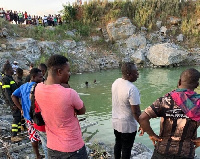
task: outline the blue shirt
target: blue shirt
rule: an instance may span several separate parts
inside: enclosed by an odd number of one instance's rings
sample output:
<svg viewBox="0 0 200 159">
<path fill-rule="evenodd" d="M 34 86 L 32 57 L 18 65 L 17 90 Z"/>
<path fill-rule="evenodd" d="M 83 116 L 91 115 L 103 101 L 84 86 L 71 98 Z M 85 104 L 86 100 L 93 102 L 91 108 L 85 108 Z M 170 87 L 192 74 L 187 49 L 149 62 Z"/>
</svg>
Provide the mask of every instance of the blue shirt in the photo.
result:
<svg viewBox="0 0 200 159">
<path fill-rule="evenodd" d="M 13 92 L 13 95 L 19 98 L 21 98 L 21 102 L 23 113 L 24 118 L 27 120 L 31 120 L 29 113 L 31 105 L 30 94 L 32 86 L 37 82 L 28 82 L 22 85 L 17 89 Z"/>
</svg>

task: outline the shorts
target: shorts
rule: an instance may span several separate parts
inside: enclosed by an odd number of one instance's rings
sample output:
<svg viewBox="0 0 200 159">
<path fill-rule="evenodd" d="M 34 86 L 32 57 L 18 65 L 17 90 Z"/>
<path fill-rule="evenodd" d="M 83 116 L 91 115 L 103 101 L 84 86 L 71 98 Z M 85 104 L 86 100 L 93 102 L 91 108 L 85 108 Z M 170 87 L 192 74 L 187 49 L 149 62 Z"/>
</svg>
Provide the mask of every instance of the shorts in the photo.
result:
<svg viewBox="0 0 200 159">
<path fill-rule="evenodd" d="M 28 120 L 26 120 L 27 125 L 28 129 L 28 133 L 30 141 L 33 142 L 40 141 L 40 138 L 38 133 L 34 127 L 33 125 L 34 123 L 32 121 Z"/>
</svg>

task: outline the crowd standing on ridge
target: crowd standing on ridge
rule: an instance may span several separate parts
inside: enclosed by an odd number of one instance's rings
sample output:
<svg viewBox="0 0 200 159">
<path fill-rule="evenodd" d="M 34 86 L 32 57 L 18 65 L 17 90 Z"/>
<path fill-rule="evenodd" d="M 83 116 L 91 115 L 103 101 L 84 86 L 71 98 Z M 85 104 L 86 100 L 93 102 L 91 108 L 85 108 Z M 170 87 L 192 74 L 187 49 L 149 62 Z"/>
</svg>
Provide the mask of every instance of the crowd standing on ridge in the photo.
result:
<svg viewBox="0 0 200 159">
<path fill-rule="evenodd" d="M 45 159 L 87 159 L 88 157 L 85 144 L 82 138 L 82 134 L 79 122 L 77 116 L 86 113 L 86 107 L 76 91 L 70 87 L 68 83 L 71 75 L 70 70 L 70 65 L 67 58 L 61 55 L 54 54 L 49 58 L 46 65 L 42 63 L 36 68 L 30 63 L 30 73 L 26 78 L 26 82 L 24 82 L 23 71 L 15 60 L 12 64 L 7 60 L 2 69 L 0 86 L 2 93 L 7 105 L 11 108 L 13 117 L 11 142 L 18 142 L 24 139 L 19 134 L 22 127 L 22 119 L 26 126 L 22 129 L 28 132 L 36 158 L 41 159 L 45 157 Z M 152 159 L 194 159 L 195 153 L 195 149 L 200 146 L 200 137 L 197 137 L 197 129 L 200 124 L 200 95 L 193 90 L 199 86 L 200 72 L 193 68 L 184 70 L 181 74 L 178 82 L 177 89 L 173 90 L 162 97 L 158 98 L 151 106 L 148 106 L 141 114 L 140 105 L 141 103 L 139 90 L 133 82 L 137 81 L 139 74 L 137 67 L 133 62 L 124 62 L 121 67 L 122 77 L 117 79 L 113 82 L 111 90 L 112 94 L 112 125 L 115 137 L 114 154 L 115 159 L 131 159 L 131 150 L 138 130 L 140 137 L 146 132 L 155 147 Z M 160 132 L 158 136 L 150 126 L 150 119 L 160 117 Z M 41 140 L 45 156 L 42 156 L 38 149 L 38 145 Z M 85 81 L 86 86 L 88 89 L 88 82 Z M 109 158 L 106 155 L 102 158 Z M 95 78 L 94 83 L 97 83 Z"/>
<path fill-rule="evenodd" d="M 45 26 L 51 26 L 62 25 L 62 18 L 60 14 L 56 15 L 57 14 L 52 15 L 52 14 L 41 16 L 35 15 L 31 15 L 26 12 L 17 11 L 7 10 L 6 11 L 2 8 L 0 8 L 0 18 L 3 18 L 11 23 L 20 24 L 32 25 L 41 26 L 47 27 Z"/>
</svg>

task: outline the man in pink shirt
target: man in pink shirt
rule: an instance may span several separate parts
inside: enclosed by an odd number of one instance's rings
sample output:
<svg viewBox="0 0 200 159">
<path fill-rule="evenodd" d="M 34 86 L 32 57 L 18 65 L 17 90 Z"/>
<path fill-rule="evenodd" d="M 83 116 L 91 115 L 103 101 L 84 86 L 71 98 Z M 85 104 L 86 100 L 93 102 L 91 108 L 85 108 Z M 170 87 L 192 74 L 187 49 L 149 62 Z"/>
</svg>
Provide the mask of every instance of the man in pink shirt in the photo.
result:
<svg viewBox="0 0 200 159">
<path fill-rule="evenodd" d="M 78 115 L 85 114 L 86 109 L 83 102 L 76 91 L 70 88 L 64 88 L 61 84 L 68 82 L 70 75 L 70 67 L 67 58 L 61 55 L 52 55 L 49 59 L 47 63 L 48 75 L 47 79 L 44 83 L 40 83 L 36 86 L 35 91 L 35 98 L 41 110 L 41 113 L 45 122 L 45 126 L 47 137 L 47 142 L 48 152 L 49 158 L 54 159 L 61 158 L 59 159 L 64 159 L 68 158 L 73 159 L 87 159 L 87 154 L 86 150 L 82 136 L 81 130 L 77 116 Z"/>
</svg>

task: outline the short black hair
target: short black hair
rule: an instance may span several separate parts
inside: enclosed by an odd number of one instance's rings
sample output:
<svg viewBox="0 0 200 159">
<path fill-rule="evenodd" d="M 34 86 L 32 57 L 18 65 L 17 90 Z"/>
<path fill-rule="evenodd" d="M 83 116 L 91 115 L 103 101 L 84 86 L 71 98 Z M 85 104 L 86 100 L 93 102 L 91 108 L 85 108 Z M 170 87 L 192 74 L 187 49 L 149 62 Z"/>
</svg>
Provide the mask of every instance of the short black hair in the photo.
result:
<svg viewBox="0 0 200 159">
<path fill-rule="evenodd" d="M 23 75 L 23 69 L 19 68 L 16 69 L 16 74 L 21 75 Z"/>
<path fill-rule="evenodd" d="M 52 55 L 48 60 L 47 65 L 47 69 L 52 71 L 53 75 L 57 70 L 58 69 L 62 69 L 63 65 L 65 65 L 68 61 L 68 59 L 64 56 L 56 54 L 54 55 Z"/>
<path fill-rule="evenodd" d="M 43 70 L 47 71 L 47 67 L 46 64 L 42 63 L 39 65 L 39 67 L 45 69 Z"/>
<path fill-rule="evenodd" d="M 126 77 L 132 72 L 133 68 L 134 65 L 135 67 L 135 63 L 133 62 L 123 62 L 122 65 L 121 69 L 122 73 L 123 76 Z"/>
<path fill-rule="evenodd" d="M 12 67 L 10 63 L 5 63 L 3 67 L 3 72 L 5 73 L 11 69 L 12 69 Z"/>
<path fill-rule="evenodd" d="M 32 68 L 30 72 L 30 78 L 37 76 L 38 73 L 42 71 L 41 70 L 37 68 Z"/>
<path fill-rule="evenodd" d="M 181 73 L 180 77 L 181 81 L 184 85 L 189 86 L 193 88 L 196 88 L 198 84 L 200 77 L 200 72 L 197 70 L 193 68 L 190 68 L 186 70 Z"/>
</svg>

